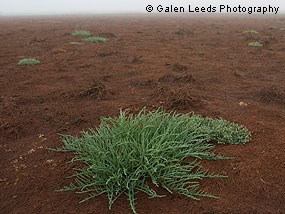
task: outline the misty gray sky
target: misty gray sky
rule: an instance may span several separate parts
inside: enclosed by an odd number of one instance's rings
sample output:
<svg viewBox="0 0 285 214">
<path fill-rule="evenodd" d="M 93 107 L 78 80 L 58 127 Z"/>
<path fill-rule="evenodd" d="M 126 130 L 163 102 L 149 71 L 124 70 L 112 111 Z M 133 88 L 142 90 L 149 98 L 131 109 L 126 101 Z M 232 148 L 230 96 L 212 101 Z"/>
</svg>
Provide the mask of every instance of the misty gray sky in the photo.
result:
<svg viewBox="0 0 285 214">
<path fill-rule="evenodd" d="M 228 4 L 231 6 L 238 6 L 239 4 L 243 6 L 265 6 L 272 5 L 270 6 L 280 7 L 279 11 L 285 11 L 285 0 L 237 0 L 235 1 L 225 0 L 167 0 L 0 0 L 0 14 L 40 14 L 83 13 L 101 13 L 124 12 L 132 13 L 139 12 L 146 12 L 145 7 L 150 4 L 153 6 L 163 5 L 165 7 L 170 5 L 179 6 L 186 6 L 190 4 L 194 6 L 208 6 L 210 5 L 217 6 L 221 4 Z"/>
</svg>

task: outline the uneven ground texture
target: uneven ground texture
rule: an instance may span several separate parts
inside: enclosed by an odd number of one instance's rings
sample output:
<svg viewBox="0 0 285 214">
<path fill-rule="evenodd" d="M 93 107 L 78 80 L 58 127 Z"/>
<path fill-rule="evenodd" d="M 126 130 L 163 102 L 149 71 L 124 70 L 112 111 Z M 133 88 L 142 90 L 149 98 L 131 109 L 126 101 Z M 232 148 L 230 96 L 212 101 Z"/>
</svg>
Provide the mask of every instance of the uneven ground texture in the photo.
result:
<svg viewBox="0 0 285 214">
<path fill-rule="evenodd" d="M 285 32 L 280 29 L 285 27 L 285 17 L 256 17 L 154 16 L 72 16 L 70 17 L 36 17 L 0 18 L 0 213 L 101 213 L 132 213 L 126 197 L 120 198 L 109 212 L 106 197 L 102 196 L 82 204 L 77 203 L 85 196 L 71 192 L 59 193 L 55 191 L 70 183 L 73 165 L 65 163 L 72 158 L 72 154 L 51 152 L 47 148 L 61 146 L 59 133 L 78 135 L 79 131 L 97 126 L 101 116 L 117 116 L 120 108 L 132 112 L 136 112 L 146 105 L 148 109 L 155 109 L 161 106 L 170 111 L 175 110 L 182 113 L 192 112 L 215 118 L 219 117 L 245 125 L 252 133 L 252 141 L 245 145 L 217 145 L 217 151 L 222 154 L 235 157 L 231 160 L 202 163 L 211 172 L 221 173 L 229 177 L 225 179 L 211 179 L 202 182 L 202 189 L 221 198 L 196 201 L 177 195 L 171 195 L 158 199 L 148 199 L 145 194 L 139 192 L 137 200 L 137 212 L 142 213 L 197 213 L 201 214 L 242 213 L 285 213 L 285 160 Z M 108 39 L 107 43 L 73 45 L 69 43 L 81 40 L 73 36 L 69 33 L 82 29 Z M 21 66 L 16 64 L 20 59 L 34 57 L 40 60 L 41 64 L 33 66 Z M 249 47 L 247 43 L 259 41 L 265 45 L 261 48 Z M 242 34 L 242 30 L 257 30 L 258 34 Z"/>
</svg>

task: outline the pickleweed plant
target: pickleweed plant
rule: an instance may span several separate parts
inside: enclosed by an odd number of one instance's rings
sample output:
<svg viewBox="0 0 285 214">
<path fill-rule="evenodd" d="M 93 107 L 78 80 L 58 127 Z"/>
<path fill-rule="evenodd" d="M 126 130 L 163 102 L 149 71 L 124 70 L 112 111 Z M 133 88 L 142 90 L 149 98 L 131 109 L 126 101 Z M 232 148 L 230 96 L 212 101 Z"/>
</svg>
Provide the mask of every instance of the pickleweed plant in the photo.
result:
<svg viewBox="0 0 285 214">
<path fill-rule="evenodd" d="M 82 31 L 76 31 L 70 34 L 73 36 L 78 37 L 88 37 L 92 35 L 89 31 L 85 31 L 81 30 Z"/>
<path fill-rule="evenodd" d="M 41 62 L 39 60 L 32 58 L 25 58 L 27 59 L 23 59 L 18 62 L 18 65 L 33 65 L 38 64 Z"/>
<path fill-rule="evenodd" d="M 255 41 L 257 42 L 252 42 L 248 43 L 248 46 L 255 47 L 263 47 L 263 44 L 261 42 Z"/>
<path fill-rule="evenodd" d="M 253 29 L 250 30 L 246 30 L 241 33 L 245 34 L 258 34 L 259 32 L 255 30 L 251 30 Z"/>
<path fill-rule="evenodd" d="M 107 39 L 106 38 L 98 37 L 89 37 L 82 39 L 83 42 L 98 43 L 103 43 L 107 41 Z"/>
<path fill-rule="evenodd" d="M 78 42 L 71 42 L 68 44 L 75 45 L 79 45 L 83 43 Z"/>
<path fill-rule="evenodd" d="M 71 152 L 76 156 L 70 162 L 79 162 L 81 167 L 74 168 L 74 182 L 59 191 L 74 191 L 87 194 L 86 198 L 82 202 L 103 194 L 107 196 L 110 210 L 117 198 L 124 194 L 128 197 L 132 211 L 136 213 L 135 203 L 136 193 L 140 191 L 144 192 L 152 198 L 165 196 L 157 194 L 151 186 L 150 182 L 157 186 L 165 189 L 170 193 L 177 193 L 199 201 L 199 197 L 206 197 L 217 198 L 214 195 L 207 193 L 200 189 L 199 181 L 205 178 L 226 177 L 221 175 L 211 173 L 201 167 L 200 161 L 204 160 L 218 160 L 227 158 L 214 152 L 215 143 L 246 144 L 250 139 L 250 133 L 245 127 L 220 119 L 212 119 L 193 114 L 168 113 L 160 109 L 148 112 L 144 109 L 135 115 L 121 111 L 118 117 L 114 118 L 110 117 L 101 119 L 100 127 L 81 132 L 80 137 L 62 135 L 63 149 L 56 149 L 56 151 Z"/>
</svg>

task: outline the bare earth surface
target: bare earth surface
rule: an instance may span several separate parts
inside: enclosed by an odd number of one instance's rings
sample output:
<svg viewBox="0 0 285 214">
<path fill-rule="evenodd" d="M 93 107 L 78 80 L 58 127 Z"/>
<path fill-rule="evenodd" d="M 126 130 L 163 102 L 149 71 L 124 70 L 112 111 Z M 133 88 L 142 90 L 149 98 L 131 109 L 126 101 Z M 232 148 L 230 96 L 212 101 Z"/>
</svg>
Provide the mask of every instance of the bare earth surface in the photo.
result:
<svg viewBox="0 0 285 214">
<path fill-rule="evenodd" d="M 196 214 L 285 213 L 285 143 L 285 32 L 280 29 L 285 27 L 285 17 L 224 17 L 172 16 L 165 17 L 153 16 L 96 16 L 74 17 L 36 17 L 0 18 L 0 209 L 0 213 L 56 213 L 132 213 L 126 197 L 120 198 L 109 212 L 106 197 L 102 196 L 82 204 L 77 203 L 85 196 L 71 192 L 60 193 L 55 191 L 69 184 L 72 180 L 66 177 L 73 173 L 71 164 L 65 163 L 72 158 L 72 154 L 52 152 L 46 148 L 61 146 L 59 133 L 78 135 L 81 130 L 97 126 L 101 116 L 117 116 L 120 108 L 136 112 L 146 105 L 148 109 L 155 109 L 162 106 L 169 111 L 174 110 L 182 113 L 193 112 L 215 118 L 219 117 L 245 125 L 252 133 L 252 141 L 246 145 L 217 145 L 217 152 L 235 158 L 231 160 L 211 162 L 204 162 L 204 166 L 212 172 L 221 173 L 229 177 L 225 179 L 211 179 L 202 182 L 202 189 L 220 197 L 216 199 L 203 198 L 198 202 L 179 195 L 171 195 L 158 199 L 148 199 L 145 194 L 139 192 L 137 200 L 137 213 L 191 213 Z M 72 37 L 70 33 L 79 29 L 88 30 L 96 36 L 101 36 L 108 39 L 107 43 L 71 45 L 70 42 L 80 41 L 80 38 Z M 16 64 L 20 59 L 34 57 L 40 60 L 41 64 L 33 66 L 21 66 Z M 250 47 L 246 44 L 259 40 L 265 45 L 260 48 Z M 252 29 L 257 30 L 258 34 L 248 35 L 241 32 Z"/>
</svg>

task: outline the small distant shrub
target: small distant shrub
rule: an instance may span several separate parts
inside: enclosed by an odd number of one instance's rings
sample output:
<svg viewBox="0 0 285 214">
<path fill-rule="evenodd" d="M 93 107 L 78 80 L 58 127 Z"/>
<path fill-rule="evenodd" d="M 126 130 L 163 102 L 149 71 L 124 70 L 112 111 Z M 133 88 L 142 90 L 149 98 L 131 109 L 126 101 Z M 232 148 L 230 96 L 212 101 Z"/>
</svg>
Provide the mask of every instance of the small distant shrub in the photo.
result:
<svg viewBox="0 0 285 214">
<path fill-rule="evenodd" d="M 284 24 L 284 21 L 280 20 L 275 21 L 276 24 Z"/>
<path fill-rule="evenodd" d="M 248 46 L 255 47 L 263 47 L 263 44 L 257 41 L 256 42 L 252 42 L 248 43 Z"/>
<path fill-rule="evenodd" d="M 260 33 L 255 30 L 247 30 L 242 32 L 244 34 L 250 34 L 248 33 L 252 34 L 256 34 Z"/>
<path fill-rule="evenodd" d="M 125 112 L 121 111 L 119 117 L 115 118 L 102 118 L 100 126 L 95 129 L 91 129 L 87 132 L 82 132 L 81 138 L 67 135 L 62 136 L 62 141 L 64 145 L 63 150 L 55 150 L 63 152 L 72 152 L 75 156 L 71 162 L 79 162 L 81 167 L 73 169 L 77 172 L 72 176 L 75 178 L 73 183 L 65 187 L 60 191 L 66 191 L 70 190 L 82 193 L 89 194 L 81 202 L 86 201 L 102 194 L 107 195 L 110 209 L 115 200 L 122 195 L 127 195 L 133 212 L 136 213 L 135 204 L 135 196 L 138 191 L 144 192 L 152 198 L 164 196 L 156 193 L 150 183 L 163 188 L 172 194 L 175 192 L 193 199 L 197 200 L 201 197 L 216 197 L 201 190 L 199 181 L 205 178 L 210 178 L 225 177 L 220 175 L 210 173 L 202 168 L 199 160 L 216 160 L 225 159 L 225 157 L 215 153 L 213 142 L 235 144 L 246 144 L 250 139 L 250 133 L 245 127 L 220 119 L 214 119 L 204 118 L 198 115 L 188 114 L 166 113 L 165 111 L 159 110 L 148 112 L 144 109 L 137 115 L 129 115 Z"/>
<path fill-rule="evenodd" d="M 103 43 L 107 41 L 107 39 L 106 38 L 98 37 L 90 37 L 82 39 L 83 42 L 98 43 Z"/>
<path fill-rule="evenodd" d="M 41 63 L 40 62 L 40 61 L 33 58 L 26 58 L 28 59 L 23 59 L 18 62 L 18 65 L 33 65 Z"/>
<path fill-rule="evenodd" d="M 70 35 L 78 37 L 81 36 L 87 37 L 93 35 L 88 31 L 76 31 L 74 32 Z"/>
<path fill-rule="evenodd" d="M 79 45 L 83 43 L 77 42 L 70 42 L 71 45 Z"/>
</svg>

